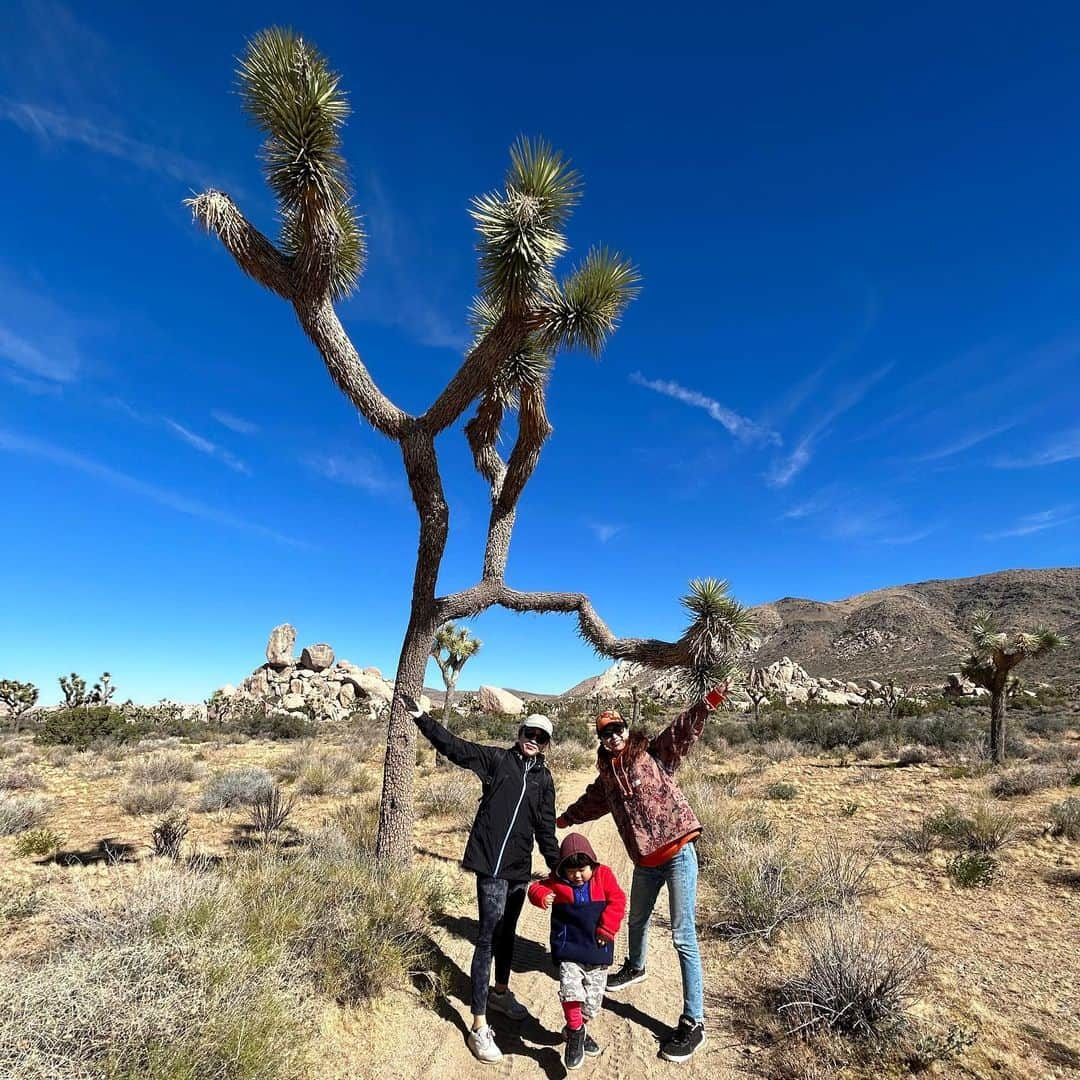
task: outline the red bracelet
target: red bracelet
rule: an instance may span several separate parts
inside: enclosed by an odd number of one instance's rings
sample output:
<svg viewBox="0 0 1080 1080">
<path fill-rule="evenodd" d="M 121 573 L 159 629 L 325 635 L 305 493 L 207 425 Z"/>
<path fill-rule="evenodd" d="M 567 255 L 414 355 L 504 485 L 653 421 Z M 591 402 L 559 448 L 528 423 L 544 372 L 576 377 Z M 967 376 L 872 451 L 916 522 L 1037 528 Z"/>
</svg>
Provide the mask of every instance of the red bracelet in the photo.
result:
<svg viewBox="0 0 1080 1080">
<path fill-rule="evenodd" d="M 715 687 L 704 695 L 703 702 L 709 710 L 713 710 L 726 700 L 728 689 L 725 683 Z"/>
</svg>

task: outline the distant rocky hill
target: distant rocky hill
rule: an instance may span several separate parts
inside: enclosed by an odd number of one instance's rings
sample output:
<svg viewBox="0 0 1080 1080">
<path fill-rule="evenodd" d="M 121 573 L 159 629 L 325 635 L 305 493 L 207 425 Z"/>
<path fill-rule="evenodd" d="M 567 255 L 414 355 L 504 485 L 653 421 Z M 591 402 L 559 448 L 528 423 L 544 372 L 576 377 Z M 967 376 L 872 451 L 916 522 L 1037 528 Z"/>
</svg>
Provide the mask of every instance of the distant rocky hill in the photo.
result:
<svg viewBox="0 0 1080 1080">
<path fill-rule="evenodd" d="M 814 677 L 844 680 L 883 679 L 892 676 L 909 683 L 941 686 L 947 673 L 957 669 L 968 648 L 968 631 L 974 611 L 985 607 L 998 614 L 1003 628 L 1029 628 L 1042 623 L 1062 632 L 1070 639 L 1067 645 L 1022 670 L 1025 679 L 1080 680 L 1080 567 L 1039 570 L 1009 570 L 966 578 L 930 581 L 886 588 L 831 602 L 786 598 L 754 608 L 760 639 L 749 661 L 760 667 L 790 657 Z M 664 698 L 671 675 L 617 664 L 604 673 L 586 680 L 567 691 L 565 697 L 628 690 L 631 683 L 657 690 Z"/>
</svg>

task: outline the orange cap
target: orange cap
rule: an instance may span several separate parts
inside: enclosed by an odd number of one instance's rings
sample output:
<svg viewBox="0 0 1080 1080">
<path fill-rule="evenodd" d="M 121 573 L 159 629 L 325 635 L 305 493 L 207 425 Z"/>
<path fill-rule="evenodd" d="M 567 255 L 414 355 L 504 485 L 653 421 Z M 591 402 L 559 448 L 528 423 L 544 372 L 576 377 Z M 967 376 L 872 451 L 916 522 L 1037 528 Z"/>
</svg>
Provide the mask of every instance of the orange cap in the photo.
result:
<svg viewBox="0 0 1080 1080">
<path fill-rule="evenodd" d="M 620 713 L 616 710 L 605 710 L 596 717 L 595 725 L 598 734 L 607 726 L 613 723 L 625 723 Z"/>
</svg>

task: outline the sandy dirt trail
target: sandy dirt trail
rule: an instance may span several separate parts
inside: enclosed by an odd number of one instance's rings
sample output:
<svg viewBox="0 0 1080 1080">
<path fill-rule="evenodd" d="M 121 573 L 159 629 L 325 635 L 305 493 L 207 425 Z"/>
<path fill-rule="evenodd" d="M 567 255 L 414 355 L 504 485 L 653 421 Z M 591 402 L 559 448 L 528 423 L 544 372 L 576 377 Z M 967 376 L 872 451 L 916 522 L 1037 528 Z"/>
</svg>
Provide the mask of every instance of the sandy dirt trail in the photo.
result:
<svg viewBox="0 0 1080 1080">
<path fill-rule="evenodd" d="M 520 1024 L 492 1013 L 489 1018 L 504 1056 L 498 1064 L 484 1065 L 474 1060 L 466 1044 L 469 1020 L 469 971 L 475 927 L 475 909 L 465 905 L 448 919 L 436 937 L 452 977 L 447 998 L 433 1011 L 411 1017 L 416 1023 L 395 1050 L 383 1057 L 373 1075 L 389 1078 L 489 1076 L 563 1076 L 561 1028 L 564 1024 L 555 970 L 549 951 L 549 914 L 526 903 L 519 922 L 511 988 L 532 1015 Z M 626 1080 L 682 1074 L 713 1077 L 717 1080 L 746 1076 L 746 1059 L 739 1051 L 738 1040 L 716 1009 L 709 1006 L 708 967 L 706 971 L 706 1043 L 690 1061 L 679 1066 L 658 1058 L 659 1042 L 676 1022 L 682 1009 L 682 987 L 678 959 L 672 946 L 666 889 L 661 892 L 650 930 L 647 966 L 648 978 L 616 995 L 607 995 L 601 1015 L 589 1027 L 604 1053 L 590 1058 L 573 1075 Z M 632 866 L 609 815 L 575 829 L 588 836 L 599 858 L 613 868 L 629 899 Z M 584 773 L 560 782 L 560 810 L 593 776 Z M 627 932 L 624 924 L 615 947 L 616 968 L 627 953 Z M 534 869 L 544 869 L 538 859 Z"/>
</svg>

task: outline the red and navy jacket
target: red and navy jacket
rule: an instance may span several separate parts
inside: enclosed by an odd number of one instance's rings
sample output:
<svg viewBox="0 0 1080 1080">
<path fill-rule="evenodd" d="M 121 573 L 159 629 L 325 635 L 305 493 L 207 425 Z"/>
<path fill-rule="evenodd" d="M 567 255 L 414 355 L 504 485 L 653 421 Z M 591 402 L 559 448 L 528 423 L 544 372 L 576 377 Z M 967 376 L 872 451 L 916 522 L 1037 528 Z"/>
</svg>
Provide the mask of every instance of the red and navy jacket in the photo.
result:
<svg viewBox="0 0 1080 1080">
<path fill-rule="evenodd" d="M 596 864 L 591 880 L 576 889 L 568 882 L 554 875 L 532 884 L 528 891 L 529 901 L 542 908 L 549 893 L 555 895 L 551 910 L 551 945 L 553 958 L 557 963 L 570 962 L 610 966 L 614 960 L 614 939 L 625 915 L 626 897 L 611 869 L 604 864 Z"/>
</svg>

